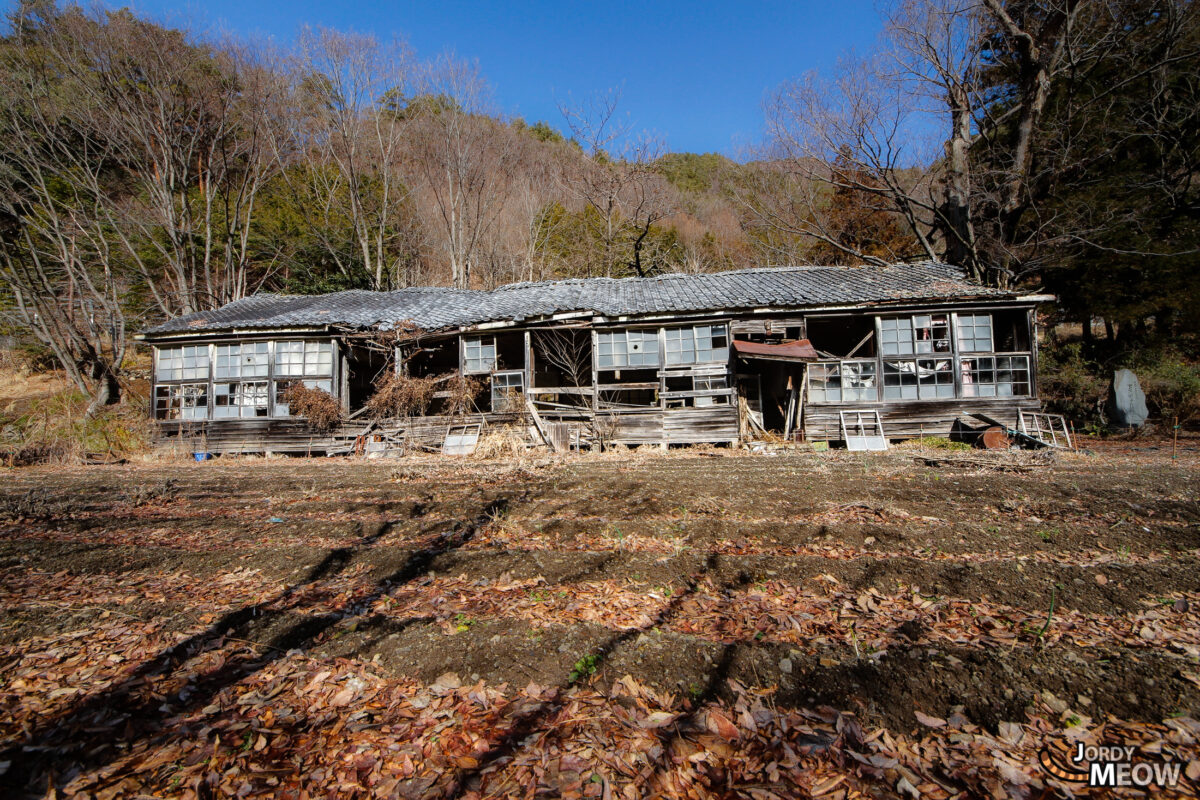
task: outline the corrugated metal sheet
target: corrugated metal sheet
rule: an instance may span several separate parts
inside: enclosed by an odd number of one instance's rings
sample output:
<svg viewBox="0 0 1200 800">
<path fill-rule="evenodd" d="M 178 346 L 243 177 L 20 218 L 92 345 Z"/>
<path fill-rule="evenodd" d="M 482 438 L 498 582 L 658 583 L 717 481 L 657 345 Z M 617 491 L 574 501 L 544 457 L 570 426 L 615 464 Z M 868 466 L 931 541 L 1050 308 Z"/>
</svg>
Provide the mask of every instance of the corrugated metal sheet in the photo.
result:
<svg viewBox="0 0 1200 800">
<path fill-rule="evenodd" d="M 256 295 L 214 310 L 179 317 L 145 331 L 146 335 L 239 328 L 275 328 L 334 325 L 365 329 L 386 329 L 407 323 L 428 331 L 498 321 L 519 321 L 567 312 L 589 312 L 606 316 L 629 316 L 771 307 L 796 308 L 903 300 L 921 300 L 1015 296 L 1008 292 L 969 283 L 960 269 L 933 261 L 884 267 L 798 267 L 744 270 L 706 274 L 614 279 L 600 278 L 512 284 L 488 292 L 427 287 L 383 292 L 356 290 L 316 296 Z"/>
</svg>

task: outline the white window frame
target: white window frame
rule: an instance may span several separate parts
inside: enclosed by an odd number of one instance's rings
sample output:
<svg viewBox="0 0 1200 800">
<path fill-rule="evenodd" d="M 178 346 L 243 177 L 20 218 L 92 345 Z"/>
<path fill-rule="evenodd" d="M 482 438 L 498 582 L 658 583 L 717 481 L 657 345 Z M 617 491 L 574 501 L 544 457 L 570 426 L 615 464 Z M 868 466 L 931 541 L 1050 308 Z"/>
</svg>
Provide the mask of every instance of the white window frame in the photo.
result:
<svg viewBox="0 0 1200 800">
<path fill-rule="evenodd" d="M 506 400 L 511 393 L 504 390 L 518 389 L 516 394 L 522 399 L 518 401 L 518 406 L 523 406 L 523 401 L 525 390 L 525 374 L 523 370 L 506 370 L 492 373 L 490 387 L 492 412 L 520 410 L 518 409 L 498 409 L 498 400 Z"/>
<path fill-rule="evenodd" d="M 725 323 L 706 323 L 689 326 L 664 328 L 664 351 L 665 364 L 669 367 L 700 364 L 728 363 L 730 342 L 728 327 Z M 713 344 L 718 339 L 724 340 L 724 344 L 719 346 Z"/>
<path fill-rule="evenodd" d="M 274 342 L 274 378 L 331 378 L 333 374 L 334 354 L 333 342 L 326 340 L 278 340 Z"/>
<path fill-rule="evenodd" d="M 947 312 L 929 312 L 906 315 L 877 317 L 877 332 L 880 355 L 885 358 L 903 358 L 911 356 L 934 355 L 938 356 L 949 355 L 953 350 L 951 315 Z M 944 343 L 943 349 L 937 349 L 936 343 Z M 940 339 L 934 335 L 939 331 L 944 334 Z M 923 339 L 921 331 L 927 331 L 928 335 Z"/>
<path fill-rule="evenodd" d="M 252 380 L 238 381 L 220 380 L 213 383 L 212 410 L 212 419 L 261 418 L 269 415 L 271 382 L 266 380 Z M 217 413 L 221 409 L 237 409 L 237 413 Z M 222 397 L 234 398 L 232 402 L 224 403 L 217 402 Z M 221 387 L 229 387 L 228 391 L 221 391 Z"/>
<path fill-rule="evenodd" d="M 208 418 L 209 398 L 207 379 L 203 382 L 158 383 L 155 388 L 154 405 L 154 419 L 186 421 L 204 420 Z"/>
<path fill-rule="evenodd" d="M 496 336 L 463 336 L 462 341 L 462 374 L 488 374 L 495 370 L 497 362 Z M 472 361 L 477 365 L 472 367 Z"/>
<path fill-rule="evenodd" d="M 155 383 L 207 381 L 210 369 L 208 344 L 201 345 L 185 345 L 156 348 Z"/>
<path fill-rule="evenodd" d="M 266 340 L 257 340 L 232 343 L 220 343 L 215 346 L 214 360 L 212 373 L 214 381 L 223 383 L 236 382 L 241 380 L 252 381 L 268 378 L 270 372 L 271 342 Z"/>
<path fill-rule="evenodd" d="M 598 370 L 643 369 L 660 368 L 662 361 L 657 328 L 625 328 L 597 332 L 596 347 L 596 361 Z"/>
<path fill-rule="evenodd" d="M 956 333 L 956 342 L 960 353 L 994 353 L 994 321 L 991 312 L 961 312 L 955 315 Z M 984 347 L 976 346 L 985 339 L 979 335 L 979 331 L 986 327 L 986 342 Z M 964 336 L 969 331 L 969 336 Z"/>
</svg>

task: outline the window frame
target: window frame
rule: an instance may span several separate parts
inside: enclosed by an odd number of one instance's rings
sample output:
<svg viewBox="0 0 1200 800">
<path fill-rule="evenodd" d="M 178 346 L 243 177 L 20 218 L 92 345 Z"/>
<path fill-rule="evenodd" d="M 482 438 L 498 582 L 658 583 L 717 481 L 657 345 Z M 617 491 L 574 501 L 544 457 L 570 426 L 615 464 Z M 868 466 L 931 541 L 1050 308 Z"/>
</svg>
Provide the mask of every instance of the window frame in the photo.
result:
<svg viewBox="0 0 1200 800">
<path fill-rule="evenodd" d="M 472 375 L 489 374 L 495 371 L 498 361 L 496 337 L 493 335 L 461 336 L 461 351 L 460 368 L 462 375 Z M 480 365 L 477 369 L 470 366 L 472 360 L 471 351 L 473 347 L 478 347 L 479 357 L 475 359 Z M 490 348 L 490 362 L 485 354 Z"/>
<path fill-rule="evenodd" d="M 601 330 L 596 332 L 595 358 L 597 371 L 604 371 L 628 369 L 660 369 L 663 365 L 663 354 L 660 345 L 659 328 L 643 328 L 636 327 Z"/>
<path fill-rule="evenodd" d="M 663 326 L 663 365 L 668 368 L 727 363 L 729 361 L 731 344 L 728 324 L 707 322 L 681 326 Z M 673 354 L 681 354 L 690 353 L 690 358 L 673 358 Z M 701 347 L 701 341 L 707 341 L 707 347 Z M 719 339 L 724 343 L 718 346 L 714 343 Z M 701 353 L 709 354 L 702 358 Z"/>
<path fill-rule="evenodd" d="M 170 418 L 172 403 L 167 399 L 171 391 L 168 387 L 184 385 L 205 386 L 206 414 L 193 420 L 212 420 L 242 418 L 287 418 L 292 416 L 286 405 L 276 401 L 292 382 L 300 381 L 311 388 L 317 388 L 340 400 L 340 349 L 335 339 L 318 337 L 282 338 L 229 339 L 196 344 L 154 343 L 153 385 L 149 416 L 158 421 L 178 421 L 180 417 Z M 174 351 L 185 352 L 182 348 L 194 348 L 191 356 L 208 364 L 202 377 L 172 380 L 158 377 L 165 353 L 173 353 L 164 360 L 174 365 Z M 256 398 L 260 389 L 217 389 L 242 384 L 254 385 L 267 383 L 265 413 L 231 415 L 217 410 L 236 407 L 262 409 L 263 405 L 218 404 L 218 398 L 243 397 L 247 390 Z M 291 352 L 292 356 L 280 370 L 280 353 Z M 294 374 L 297 367 L 304 375 Z"/>
<path fill-rule="evenodd" d="M 812 403 L 875 402 L 879 400 L 880 391 L 879 368 L 877 359 L 846 359 L 818 361 L 810 363 L 805 376 L 808 389 L 807 399 Z M 854 379 L 856 385 L 846 386 L 847 366 L 862 370 Z M 824 376 L 825 386 L 815 386 L 813 378 L 818 377 L 813 374 L 814 366 L 826 371 Z M 829 380 L 836 377 L 838 398 L 829 399 Z M 857 395 L 850 397 L 846 396 L 846 391 L 853 391 Z M 870 374 L 868 380 L 864 375 L 868 370 Z M 813 392 L 819 392 L 821 396 L 817 397 Z M 832 368 L 833 372 L 827 372 Z"/>
<path fill-rule="evenodd" d="M 504 370 L 491 373 L 489 387 L 491 406 L 493 413 L 501 413 L 514 411 L 510 408 L 498 412 L 497 405 L 497 399 L 507 399 L 511 393 L 503 391 L 515 388 L 519 391 L 514 393 L 523 399 L 518 402 L 518 410 L 523 404 L 526 386 L 524 370 Z"/>
</svg>

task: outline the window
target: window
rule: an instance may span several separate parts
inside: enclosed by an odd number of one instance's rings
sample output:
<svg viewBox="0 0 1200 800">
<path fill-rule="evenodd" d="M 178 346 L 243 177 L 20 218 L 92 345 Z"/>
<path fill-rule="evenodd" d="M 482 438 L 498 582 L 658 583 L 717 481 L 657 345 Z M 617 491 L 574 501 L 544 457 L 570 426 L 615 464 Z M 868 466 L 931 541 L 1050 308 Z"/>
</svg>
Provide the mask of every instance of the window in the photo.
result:
<svg viewBox="0 0 1200 800">
<path fill-rule="evenodd" d="M 516 371 L 500 372 L 491 375 L 491 411 L 496 412 L 505 412 L 518 411 L 524 407 L 523 383 L 524 379 L 524 372 Z"/>
<path fill-rule="evenodd" d="M 874 361 L 859 360 L 853 361 L 818 363 L 810 365 L 808 372 L 809 399 L 814 402 L 872 401 L 878 400 L 877 379 L 877 367 Z"/>
<path fill-rule="evenodd" d="M 214 385 L 214 403 L 213 414 L 214 418 L 263 417 L 267 416 L 268 402 L 268 381 L 253 381 L 236 383 L 218 383 Z"/>
<path fill-rule="evenodd" d="M 463 369 L 464 373 L 485 373 L 490 372 L 496 367 L 496 346 L 494 337 L 471 337 L 464 339 L 464 364 Z"/>
<path fill-rule="evenodd" d="M 728 336 L 725 324 L 703 325 L 686 328 L 669 328 L 665 330 L 666 352 L 666 365 L 724 362 L 728 360 Z"/>
<path fill-rule="evenodd" d="M 992 318 L 990 314 L 959 314 L 957 318 L 957 335 L 959 352 L 991 352 L 993 348 Z"/>
<path fill-rule="evenodd" d="M 881 351 L 884 356 L 900 356 L 931 353 L 948 353 L 950 349 L 950 328 L 948 314 L 927 314 L 908 317 L 879 318 Z"/>
<path fill-rule="evenodd" d="M 935 399 L 951 398 L 955 397 L 954 374 L 951 361 L 942 359 L 914 359 L 916 360 L 884 361 L 884 400 Z"/>
<path fill-rule="evenodd" d="M 332 376 L 333 366 L 333 349 L 331 341 L 278 341 L 275 347 L 275 375 L 281 377 L 319 377 Z"/>
<path fill-rule="evenodd" d="M 948 353 L 950 349 L 950 328 L 948 314 L 938 315 L 918 315 L 913 317 L 913 323 L 917 353 Z"/>
<path fill-rule="evenodd" d="M 156 378 L 160 381 L 196 380 L 207 380 L 209 372 L 209 345 L 195 345 L 178 347 L 160 348 L 157 352 Z"/>
<path fill-rule="evenodd" d="M 726 376 L 698 376 L 693 378 L 693 389 L 698 392 L 715 392 L 728 390 L 728 380 Z M 713 394 L 697 396 L 693 399 L 696 407 L 708 407 L 716 405 L 730 405 L 730 397 L 728 393 L 722 394 Z"/>
<path fill-rule="evenodd" d="M 274 406 L 273 415 L 279 417 L 285 417 L 290 415 L 290 409 L 284 398 L 288 389 L 297 384 L 301 384 L 308 388 L 321 390 L 332 395 L 332 381 L 315 379 L 274 380 Z"/>
<path fill-rule="evenodd" d="M 1027 356 L 988 356 L 962 359 L 960 364 L 964 397 L 1004 397 L 1028 395 L 1030 391 L 1029 382 L 1029 360 Z"/>
<path fill-rule="evenodd" d="M 893 355 L 910 355 L 914 353 L 913 331 L 910 318 L 905 317 L 901 318 L 879 318 L 881 353 L 886 356 Z"/>
<path fill-rule="evenodd" d="M 155 415 L 156 419 L 175 420 L 201 420 L 207 418 L 208 408 L 208 383 L 187 384 L 159 385 L 155 391 Z"/>
<path fill-rule="evenodd" d="M 269 342 L 261 341 L 216 346 L 216 353 L 214 375 L 215 379 L 242 378 L 265 378 L 268 373 Z"/>
<path fill-rule="evenodd" d="M 608 369 L 628 367 L 657 367 L 660 363 L 657 331 L 653 329 L 629 329 L 627 330 L 601 332 L 597 334 L 597 366 L 601 369 Z"/>
</svg>

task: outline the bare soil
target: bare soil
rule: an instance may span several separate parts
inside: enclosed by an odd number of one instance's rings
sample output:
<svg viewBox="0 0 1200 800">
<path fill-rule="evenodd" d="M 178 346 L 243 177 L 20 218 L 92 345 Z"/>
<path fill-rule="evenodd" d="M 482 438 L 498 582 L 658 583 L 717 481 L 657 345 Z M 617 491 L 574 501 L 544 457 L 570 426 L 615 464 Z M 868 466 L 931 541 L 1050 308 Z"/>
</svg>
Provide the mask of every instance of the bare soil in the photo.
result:
<svg viewBox="0 0 1200 800">
<path fill-rule="evenodd" d="M 256 459 L 83 468 L 32 468 L 8 472 L 0 486 L 0 676 L 54 651 L 64 659 L 72 644 L 115 620 L 148 625 L 154 636 L 198 637 L 206 649 L 235 642 L 255 652 L 360 663 L 382 678 L 433 683 L 446 673 L 489 685 L 591 686 L 603 694 L 626 676 L 682 699 L 734 701 L 739 687 L 768 691 L 779 708 L 833 708 L 901 736 L 922 730 L 917 714 L 965 718 L 991 733 L 1045 701 L 1069 713 L 1141 723 L 1199 714 L 1200 452 L 1095 445 L 1090 453 L 1063 454 L 1051 463 L 928 466 L 921 451 L 902 449 L 882 455 L 790 453 L 755 457 L 715 452 L 510 462 L 428 460 L 393 463 Z M 108 765 L 142 733 L 129 723 L 125 743 L 93 742 L 81 717 L 48 732 L 47 721 L 72 716 L 72 708 L 47 706 L 41 721 L 21 718 L 30 699 L 0 680 L 8 720 L 0 724 L 0 747 L 19 754 L 0 781 L 32 794 Z M 145 654 L 112 653 L 129 667 L 165 658 L 159 671 L 172 669 L 174 655 L 150 648 Z M 128 698 L 101 694 L 92 701 L 118 710 Z M 100 752 L 75 764 L 54 754 Z M 185 693 L 164 704 L 193 707 Z"/>
</svg>

